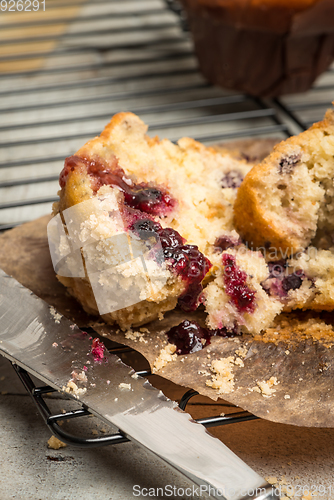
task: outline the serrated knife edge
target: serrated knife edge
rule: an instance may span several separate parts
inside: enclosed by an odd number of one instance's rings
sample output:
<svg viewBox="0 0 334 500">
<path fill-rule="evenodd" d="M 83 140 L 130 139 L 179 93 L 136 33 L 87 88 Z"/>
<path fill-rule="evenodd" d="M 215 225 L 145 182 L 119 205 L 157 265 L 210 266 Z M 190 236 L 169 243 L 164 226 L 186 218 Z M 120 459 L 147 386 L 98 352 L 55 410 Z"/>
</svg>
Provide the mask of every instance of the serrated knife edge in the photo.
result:
<svg viewBox="0 0 334 500">
<path fill-rule="evenodd" d="M 176 408 L 176 403 L 166 398 L 146 381 L 131 377 L 133 371 L 114 355 L 107 354 L 104 360 L 96 362 L 90 352 L 91 340 L 63 316 L 57 324 L 48 305 L 14 279 L 0 271 L 0 353 L 58 390 L 62 390 L 71 378 L 72 371 L 82 369 L 86 364 L 88 377 L 87 390 L 79 399 L 96 415 L 117 427 L 131 439 L 138 443 L 203 487 L 211 487 L 211 492 L 219 492 L 211 496 L 225 500 L 261 500 L 278 499 L 270 485 L 240 459 L 220 441 L 209 434 L 203 426 L 193 421 L 189 415 Z M 251 491 L 263 491 L 251 495 Z"/>
</svg>

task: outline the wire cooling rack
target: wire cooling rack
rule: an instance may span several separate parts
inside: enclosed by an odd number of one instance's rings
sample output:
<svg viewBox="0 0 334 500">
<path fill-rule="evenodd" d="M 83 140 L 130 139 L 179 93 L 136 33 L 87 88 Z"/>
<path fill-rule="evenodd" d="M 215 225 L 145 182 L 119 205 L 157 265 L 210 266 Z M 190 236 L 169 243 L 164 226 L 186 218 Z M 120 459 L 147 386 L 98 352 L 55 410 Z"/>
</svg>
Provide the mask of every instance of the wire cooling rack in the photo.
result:
<svg viewBox="0 0 334 500">
<path fill-rule="evenodd" d="M 308 93 L 276 99 L 261 99 L 221 89 L 208 84 L 199 73 L 185 19 L 177 0 L 46 0 L 45 12 L 0 12 L 0 232 L 50 212 L 52 202 L 57 201 L 58 177 L 65 157 L 71 155 L 87 140 L 100 132 L 113 114 L 120 111 L 131 111 L 142 117 L 149 126 L 149 132 L 174 141 L 186 134 L 206 144 L 241 138 L 277 137 L 282 138 L 299 132 L 321 118 L 333 99 L 334 93 L 334 68 L 329 69 Z M 121 433 L 106 437 L 82 439 L 64 433 L 58 423 L 62 420 L 87 415 L 89 411 L 85 408 L 52 416 L 44 397 L 53 390 L 49 387 L 36 387 L 27 373 L 16 366 L 17 372 L 52 432 L 64 441 L 83 446 L 93 446 L 123 442 L 127 440 Z M 238 412 L 234 414 L 198 420 L 207 427 L 258 418 L 246 412 Z M 189 391 L 183 397 L 179 403 L 182 410 L 196 391 Z M 137 373 L 143 376 L 151 376 L 147 369 Z"/>
</svg>

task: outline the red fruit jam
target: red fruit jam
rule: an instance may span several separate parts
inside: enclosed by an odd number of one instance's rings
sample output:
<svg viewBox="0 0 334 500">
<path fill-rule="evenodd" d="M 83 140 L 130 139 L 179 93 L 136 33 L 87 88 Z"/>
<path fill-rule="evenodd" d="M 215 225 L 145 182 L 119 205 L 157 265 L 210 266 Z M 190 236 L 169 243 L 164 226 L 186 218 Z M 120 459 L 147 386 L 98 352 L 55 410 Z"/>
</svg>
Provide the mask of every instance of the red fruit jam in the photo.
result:
<svg viewBox="0 0 334 500">
<path fill-rule="evenodd" d="M 209 345 L 213 336 L 232 337 L 239 335 L 240 334 L 235 326 L 230 332 L 225 328 L 217 330 L 210 330 L 204 327 L 202 327 L 195 321 L 184 320 L 183 322 L 176 326 L 171 328 L 168 332 L 166 332 L 170 343 L 176 345 L 176 354 L 189 354 L 201 350 L 204 346 Z"/>
<path fill-rule="evenodd" d="M 246 283 L 247 278 L 247 274 L 237 266 L 235 257 L 229 254 L 223 254 L 222 260 L 225 267 L 224 272 L 225 291 L 231 298 L 231 300 L 241 314 L 243 312 L 253 313 L 255 309 L 255 291 L 251 290 Z"/>
<path fill-rule="evenodd" d="M 103 359 L 104 357 L 105 346 L 104 346 L 103 342 L 100 341 L 99 338 L 94 338 L 92 342 L 92 344 L 91 351 L 94 357 L 94 361 L 99 361 Z"/>
<path fill-rule="evenodd" d="M 118 165 L 116 158 L 113 160 L 112 165 L 105 165 L 100 161 L 77 157 L 76 155 L 65 159 L 65 165 L 60 175 L 59 182 L 62 188 L 65 186 L 69 173 L 78 168 L 85 168 L 87 173 L 91 178 L 91 186 L 95 194 L 102 185 L 111 185 L 116 186 L 124 193 L 124 201 L 127 206 L 152 215 L 163 215 L 175 208 L 176 202 L 169 193 L 165 189 L 144 183 L 134 183 Z"/>
</svg>

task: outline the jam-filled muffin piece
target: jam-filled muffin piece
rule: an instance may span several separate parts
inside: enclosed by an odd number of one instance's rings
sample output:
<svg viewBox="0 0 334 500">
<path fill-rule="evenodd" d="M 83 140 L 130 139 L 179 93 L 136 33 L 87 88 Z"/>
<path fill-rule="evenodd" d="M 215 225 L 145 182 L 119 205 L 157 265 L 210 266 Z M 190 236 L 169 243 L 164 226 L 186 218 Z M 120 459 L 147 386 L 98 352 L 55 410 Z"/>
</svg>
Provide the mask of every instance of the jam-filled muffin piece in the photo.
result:
<svg viewBox="0 0 334 500">
<path fill-rule="evenodd" d="M 261 252 L 250 251 L 245 245 L 241 244 L 228 248 L 218 255 L 218 262 L 213 259 L 216 264 L 216 274 L 215 279 L 207 285 L 203 292 L 202 297 L 208 315 L 207 324 L 210 329 L 218 329 L 225 328 L 229 331 L 235 330 L 256 334 L 269 326 L 276 315 L 282 311 L 283 303 L 278 296 L 268 294 L 262 285 L 270 276 L 270 271 Z"/>
<path fill-rule="evenodd" d="M 87 143 L 74 155 L 66 159 L 64 168 L 60 175 L 60 201 L 54 207 L 54 215 L 60 214 L 69 232 L 71 223 L 68 209 L 75 208 L 79 221 L 75 230 L 79 239 L 83 243 L 81 251 L 84 263 L 84 276 L 63 276 L 59 273 L 58 278 L 79 301 L 87 312 L 101 315 L 106 322 L 117 323 L 123 328 L 140 325 L 162 316 L 165 312 L 178 306 L 187 311 L 194 310 L 200 305 L 204 279 L 208 277 L 212 268 L 210 257 L 214 252 L 214 244 L 223 231 L 232 232 L 233 205 L 237 188 L 251 166 L 244 161 L 239 161 L 226 154 L 222 154 L 191 139 L 184 138 L 174 144 L 168 140 L 161 140 L 146 136 L 147 127 L 139 118 L 131 113 L 116 114 L 100 135 Z M 144 269 L 135 263 L 124 265 L 115 272 L 110 265 L 115 234 L 122 233 L 121 229 L 135 240 L 140 240 L 150 253 L 149 268 Z M 116 309 L 108 293 L 118 289 L 125 302 L 135 287 L 141 290 L 139 302 Z M 110 215 L 112 211 L 120 215 L 120 227 L 116 228 Z M 100 295 L 97 301 L 94 279 Z M 93 212 L 87 212 L 88 206 L 93 208 Z M 96 279 L 96 271 L 101 272 Z M 100 308 L 101 296 L 103 304 Z"/>
</svg>

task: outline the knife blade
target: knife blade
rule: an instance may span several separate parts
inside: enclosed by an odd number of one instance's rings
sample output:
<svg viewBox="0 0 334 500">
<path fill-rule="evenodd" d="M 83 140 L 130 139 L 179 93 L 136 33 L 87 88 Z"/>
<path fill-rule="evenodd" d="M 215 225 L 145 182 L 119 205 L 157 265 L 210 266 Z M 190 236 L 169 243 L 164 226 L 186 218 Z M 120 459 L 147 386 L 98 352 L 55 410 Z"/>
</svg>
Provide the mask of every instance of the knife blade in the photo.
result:
<svg viewBox="0 0 334 500">
<path fill-rule="evenodd" d="M 0 353 L 58 391 L 64 391 L 76 398 L 99 418 L 118 427 L 124 434 L 182 473 L 199 486 L 202 494 L 209 492 L 212 497 L 222 500 L 273 500 L 279 498 L 270 485 L 240 459 L 220 441 L 209 434 L 203 426 L 193 421 L 189 415 L 179 409 L 176 403 L 167 398 L 144 379 L 136 377 L 135 372 L 116 356 L 106 352 L 96 354 L 92 348 L 92 339 L 64 316 L 59 315 L 45 302 L 0 269 Z"/>
</svg>

